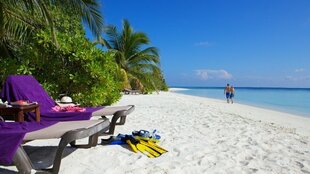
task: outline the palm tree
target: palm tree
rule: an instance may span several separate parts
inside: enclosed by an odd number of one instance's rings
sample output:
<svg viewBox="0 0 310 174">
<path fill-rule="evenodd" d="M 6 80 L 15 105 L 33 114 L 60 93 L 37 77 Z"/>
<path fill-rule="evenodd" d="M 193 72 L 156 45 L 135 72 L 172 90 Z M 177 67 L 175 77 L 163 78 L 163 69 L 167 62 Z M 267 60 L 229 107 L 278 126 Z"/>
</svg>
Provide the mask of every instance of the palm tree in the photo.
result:
<svg viewBox="0 0 310 174">
<path fill-rule="evenodd" d="M 121 69 L 126 72 L 125 76 L 128 80 L 133 88 L 143 88 L 141 84 L 145 87 L 152 87 L 156 90 L 156 86 L 153 80 L 161 76 L 160 64 L 160 60 L 157 47 L 147 47 L 150 43 L 150 41 L 146 34 L 142 32 L 135 32 L 128 21 L 124 20 L 123 22 L 122 31 L 118 32 L 116 26 L 109 26 L 106 28 L 107 40 L 103 39 L 99 41 L 102 45 L 115 52 L 115 60 Z"/>
<path fill-rule="evenodd" d="M 103 19 L 100 13 L 99 6 L 97 0 L 0 0 L 0 50 L 1 52 L 0 56 L 10 56 L 10 51 L 14 45 L 14 41 L 19 41 L 27 38 L 31 34 L 33 30 L 39 29 L 45 27 L 49 27 L 51 31 L 53 40 L 57 47 L 56 32 L 54 26 L 53 17 L 50 12 L 48 7 L 54 7 L 69 11 L 73 11 L 81 17 L 85 23 L 87 23 L 90 29 L 96 37 L 100 36 L 103 25 Z"/>
</svg>

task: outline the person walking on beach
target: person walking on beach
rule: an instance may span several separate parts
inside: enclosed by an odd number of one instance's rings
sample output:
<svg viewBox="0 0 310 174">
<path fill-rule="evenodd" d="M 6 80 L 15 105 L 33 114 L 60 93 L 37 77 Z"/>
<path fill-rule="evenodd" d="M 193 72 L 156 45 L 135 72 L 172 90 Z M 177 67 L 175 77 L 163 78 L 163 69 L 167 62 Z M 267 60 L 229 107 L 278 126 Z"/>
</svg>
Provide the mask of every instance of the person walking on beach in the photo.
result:
<svg viewBox="0 0 310 174">
<path fill-rule="evenodd" d="M 233 100 L 235 93 L 235 89 L 232 85 L 230 88 L 230 98 L 232 105 L 234 103 Z"/>
<path fill-rule="evenodd" d="M 227 84 L 224 90 L 224 94 L 226 95 L 227 103 L 229 103 L 230 93 L 230 91 L 231 89 L 229 84 Z"/>
</svg>

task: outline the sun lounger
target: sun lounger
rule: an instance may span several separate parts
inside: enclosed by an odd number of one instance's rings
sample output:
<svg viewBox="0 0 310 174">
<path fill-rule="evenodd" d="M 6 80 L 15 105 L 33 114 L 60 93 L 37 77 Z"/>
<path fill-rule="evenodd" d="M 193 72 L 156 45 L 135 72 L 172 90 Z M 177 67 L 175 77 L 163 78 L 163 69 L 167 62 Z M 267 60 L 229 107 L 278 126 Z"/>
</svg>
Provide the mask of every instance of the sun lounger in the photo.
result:
<svg viewBox="0 0 310 174">
<path fill-rule="evenodd" d="M 54 160 L 52 168 L 46 169 L 34 169 L 33 165 L 27 154 L 21 144 L 18 148 L 13 158 L 13 163 L 17 168 L 20 173 L 30 174 L 35 170 L 39 173 L 58 173 L 60 168 L 61 161 L 64 149 L 69 144 L 74 147 L 87 148 L 92 147 L 97 145 L 97 139 L 99 134 L 108 130 L 110 123 L 106 118 L 102 120 L 91 120 L 75 121 L 59 122 L 53 125 L 46 128 L 40 129 L 39 130 L 27 133 L 26 134 L 23 140 L 25 141 L 29 141 L 43 139 L 48 139 L 61 138 L 58 147 Z M 81 139 L 89 137 L 88 144 L 84 145 L 76 145 L 75 140 Z"/>
<path fill-rule="evenodd" d="M 48 121 L 63 121 L 84 120 L 88 120 L 92 117 L 97 116 L 112 116 L 110 128 L 107 134 L 113 134 L 115 129 L 115 125 L 120 125 L 124 124 L 126 120 L 126 116 L 131 113 L 134 109 L 133 105 L 126 106 L 92 107 L 87 107 L 85 112 L 55 112 L 50 109 L 56 105 L 55 101 L 51 98 L 37 80 L 33 76 L 29 75 L 10 75 L 6 80 L 3 86 L 1 94 L 1 98 L 5 101 L 11 102 L 19 100 L 24 100 L 35 101 L 40 104 L 40 108 L 41 122 Z M 28 120 L 33 121 L 35 120 L 33 113 L 27 113 L 26 115 Z M 121 120 L 118 122 L 116 121 Z"/>
<path fill-rule="evenodd" d="M 136 90 L 128 89 L 124 89 L 123 92 L 125 94 L 142 94 L 141 90 Z"/>
<path fill-rule="evenodd" d="M 141 94 L 143 93 L 139 90 L 131 90 L 131 94 Z"/>
</svg>

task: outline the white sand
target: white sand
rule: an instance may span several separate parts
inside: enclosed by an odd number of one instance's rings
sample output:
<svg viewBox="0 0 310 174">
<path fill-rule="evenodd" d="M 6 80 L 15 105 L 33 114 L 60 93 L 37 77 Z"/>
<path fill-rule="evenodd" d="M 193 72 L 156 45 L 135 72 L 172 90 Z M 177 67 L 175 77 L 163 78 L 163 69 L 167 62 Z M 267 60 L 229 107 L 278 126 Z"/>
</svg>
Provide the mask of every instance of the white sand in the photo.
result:
<svg viewBox="0 0 310 174">
<path fill-rule="evenodd" d="M 310 173 L 310 119 L 264 109 L 238 104 L 228 104 L 224 101 L 190 96 L 168 92 L 163 92 L 158 95 L 125 95 L 117 105 L 136 104 L 136 110 L 129 116 L 125 125 L 117 127 L 116 133 L 130 133 L 134 130 L 146 129 L 148 130 L 157 129 L 162 137 L 160 145 L 170 151 L 156 159 L 150 159 L 140 153 L 133 153 L 125 146 L 114 145 L 104 146 L 100 145 L 90 149 L 81 149 L 67 148 L 65 152 L 67 156 L 63 158 L 60 173 L 67 174 L 72 174 L 131 173 L 139 174 L 152 173 L 225 173 L 233 174 L 248 173 Z M 35 166 L 45 166 L 50 164 L 51 157 L 45 147 L 41 148 L 35 146 L 51 145 L 49 150 L 53 150 L 58 141 L 51 140 L 47 141 L 34 141 L 27 144 L 34 145 L 27 149 L 31 151 L 31 158 L 36 160 Z M 8 173 L 16 171 L 15 167 L 8 167 L 1 171 L 1 167 L 0 172 Z"/>
<path fill-rule="evenodd" d="M 186 88 L 169 88 L 170 93 L 171 92 L 178 91 L 190 90 Z"/>
</svg>

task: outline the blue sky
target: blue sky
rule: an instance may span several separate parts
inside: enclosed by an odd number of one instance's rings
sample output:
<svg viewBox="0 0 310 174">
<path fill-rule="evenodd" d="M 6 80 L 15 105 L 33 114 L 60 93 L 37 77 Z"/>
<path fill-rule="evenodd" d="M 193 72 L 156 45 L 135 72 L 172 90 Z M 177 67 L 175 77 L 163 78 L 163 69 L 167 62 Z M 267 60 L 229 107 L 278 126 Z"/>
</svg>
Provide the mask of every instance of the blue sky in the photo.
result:
<svg viewBox="0 0 310 174">
<path fill-rule="evenodd" d="M 135 31 L 141 31 L 147 33 L 153 45 L 160 49 L 161 64 L 168 86 L 222 86 L 229 82 L 237 86 L 276 87 L 310 87 L 310 0 L 204 0 L 102 0 L 102 11 L 106 24 L 112 24 L 121 27 L 122 19 L 128 19 Z"/>
</svg>

